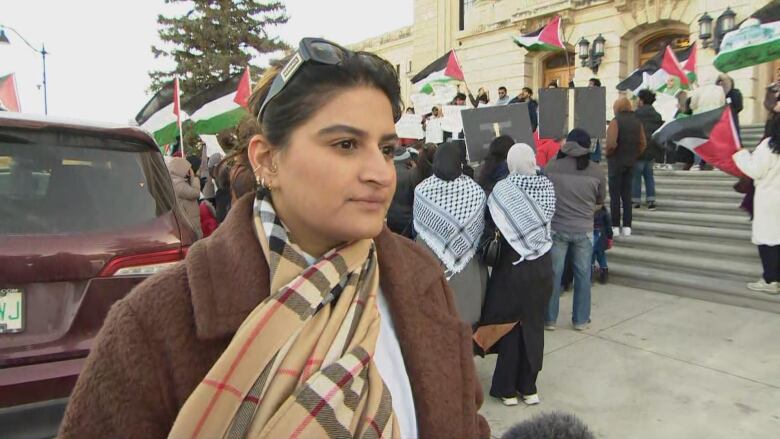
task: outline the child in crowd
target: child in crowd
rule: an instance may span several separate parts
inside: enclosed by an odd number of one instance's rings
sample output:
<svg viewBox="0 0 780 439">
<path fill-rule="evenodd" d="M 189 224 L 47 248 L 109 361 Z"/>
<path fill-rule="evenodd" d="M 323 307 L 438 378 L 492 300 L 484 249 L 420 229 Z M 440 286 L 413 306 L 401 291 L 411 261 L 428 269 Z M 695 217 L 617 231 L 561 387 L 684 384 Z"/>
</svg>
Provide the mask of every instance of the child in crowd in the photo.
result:
<svg viewBox="0 0 780 439">
<path fill-rule="evenodd" d="M 612 247 L 613 235 L 611 224 L 610 215 L 606 207 L 604 205 L 594 213 L 593 251 L 592 263 L 594 272 L 596 271 L 596 261 L 598 264 L 599 282 L 606 285 L 608 278 L 608 266 L 607 262 L 606 251 Z"/>
</svg>

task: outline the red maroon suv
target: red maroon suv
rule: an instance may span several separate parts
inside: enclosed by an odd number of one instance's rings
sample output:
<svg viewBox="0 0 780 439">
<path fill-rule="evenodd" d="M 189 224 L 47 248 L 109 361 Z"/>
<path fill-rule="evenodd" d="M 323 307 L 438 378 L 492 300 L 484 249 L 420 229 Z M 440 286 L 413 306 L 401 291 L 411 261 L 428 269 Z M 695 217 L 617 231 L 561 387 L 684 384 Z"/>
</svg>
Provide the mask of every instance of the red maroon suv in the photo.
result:
<svg viewBox="0 0 780 439">
<path fill-rule="evenodd" d="M 96 335 L 111 305 L 147 277 L 181 260 L 195 237 L 176 209 L 173 188 L 162 156 L 154 141 L 147 133 L 132 127 L 96 125 L 0 112 L 0 437 L 49 437 L 55 434 L 66 402 Z"/>
</svg>

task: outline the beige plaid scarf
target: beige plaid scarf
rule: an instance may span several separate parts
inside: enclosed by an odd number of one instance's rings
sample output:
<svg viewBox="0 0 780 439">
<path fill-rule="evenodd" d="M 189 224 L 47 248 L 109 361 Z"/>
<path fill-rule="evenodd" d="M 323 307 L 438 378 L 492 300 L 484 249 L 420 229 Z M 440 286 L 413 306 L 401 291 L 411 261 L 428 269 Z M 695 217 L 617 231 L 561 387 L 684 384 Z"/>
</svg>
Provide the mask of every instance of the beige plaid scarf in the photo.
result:
<svg viewBox="0 0 780 439">
<path fill-rule="evenodd" d="M 373 360 L 380 323 L 376 302 L 379 274 L 373 240 L 361 240 L 330 251 L 310 267 L 299 248 L 290 241 L 267 196 L 255 202 L 254 225 L 263 250 L 270 267 L 271 293 L 243 322 L 225 351 L 184 404 L 169 434 L 169 438 L 352 438 L 397 438 L 400 431 L 392 409 L 391 396 Z"/>
</svg>

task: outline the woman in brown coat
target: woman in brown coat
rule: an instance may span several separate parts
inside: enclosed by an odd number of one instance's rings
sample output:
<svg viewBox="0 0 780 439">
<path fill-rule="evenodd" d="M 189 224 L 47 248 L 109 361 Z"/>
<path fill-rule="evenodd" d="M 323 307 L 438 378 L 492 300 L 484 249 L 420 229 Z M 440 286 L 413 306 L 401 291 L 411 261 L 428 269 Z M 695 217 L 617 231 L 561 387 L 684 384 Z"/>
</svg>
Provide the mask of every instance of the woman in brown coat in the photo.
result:
<svg viewBox="0 0 780 439">
<path fill-rule="evenodd" d="M 73 393 L 59 436 L 65 438 L 244 437 L 248 438 L 309 437 L 389 437 L 489 438 L 489 427 L 477 412 L 483 397 L 473 364 L 469 326 L 458 319 L 451 293 L 437 261 L 413 243 L 389 232 L 383 222 L 395 188 L 393 155 L 397 139 L 394 125 L 402 110 L 396 69 L 373 54 L 353 52 L 321 39 L 303 39 L 296 54 L 279 74 L 273 70 L 262 79 L 249 102 L 260 123 L 260 132 L 249 142 L 248 153 L 259 188 L 257 195 L 240 198 L 216 233 L 192 246 L 185 262 L 149 279 L 112 308 Z"/>
</svg>

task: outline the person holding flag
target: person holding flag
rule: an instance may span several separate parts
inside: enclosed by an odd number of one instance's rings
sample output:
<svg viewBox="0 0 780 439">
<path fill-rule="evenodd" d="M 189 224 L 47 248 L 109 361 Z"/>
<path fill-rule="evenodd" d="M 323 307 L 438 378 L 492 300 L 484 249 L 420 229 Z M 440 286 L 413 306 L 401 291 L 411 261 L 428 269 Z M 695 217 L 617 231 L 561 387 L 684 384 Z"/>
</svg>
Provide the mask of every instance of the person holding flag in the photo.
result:
<svg viewBox="0 0 780 439">
<path fill-rule="evenodd" d="M 744 174 L 753 179 L 755 187 L 755 194 L 753 204 L 752 243 L 758 246 L 758 250 L 763 266 L 763 277 L 756 282 L 748 283 L 747 287 L 751 290 L 775 295 L 780 294 L 780 227 L 778 221 L 780 217 L 780 116 L 775 115 L 767 125 L 768 136 L 760 143 L 752 153 L 746 149 L 741 149 L 732 155 L 735 164 Z M 774 113 L 780 112 L 780 101 L 774 107 Z"/>
</svg>

